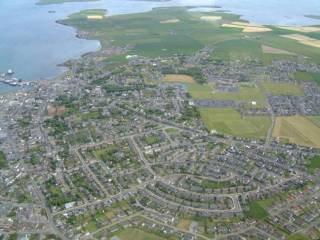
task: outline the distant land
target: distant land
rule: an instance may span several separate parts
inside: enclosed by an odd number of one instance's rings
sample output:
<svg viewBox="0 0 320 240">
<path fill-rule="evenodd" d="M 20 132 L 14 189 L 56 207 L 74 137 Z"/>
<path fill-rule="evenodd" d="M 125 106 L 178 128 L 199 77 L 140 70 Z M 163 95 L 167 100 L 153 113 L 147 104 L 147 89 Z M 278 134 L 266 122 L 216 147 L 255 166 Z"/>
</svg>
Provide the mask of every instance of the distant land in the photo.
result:
<svg viewBox="0 0 320 240">
<path fill-rule="evenodd" d="M 70 2 L 85 2 L 100 1 L 98 0 L 38 0 L 40 1 L 36 4 L 41 5 L 57 4 L 63 3 Z"/>
<path fill-rule="evenodd" d="M 315 19 L 319 19 L 320 21 L 320 15 L 305 15 L 305 17 Z"/>
<path fill-rule="evenodd" d="M 70 2 L 86 2 L 101 1 L 99 0 L 39 0 L 38 5 L 43 5 L 58 4 Z M 134 0 L 137 1 L 142 1 L 159 2 L 166 2 L 171 0 Z"/>
</svg>

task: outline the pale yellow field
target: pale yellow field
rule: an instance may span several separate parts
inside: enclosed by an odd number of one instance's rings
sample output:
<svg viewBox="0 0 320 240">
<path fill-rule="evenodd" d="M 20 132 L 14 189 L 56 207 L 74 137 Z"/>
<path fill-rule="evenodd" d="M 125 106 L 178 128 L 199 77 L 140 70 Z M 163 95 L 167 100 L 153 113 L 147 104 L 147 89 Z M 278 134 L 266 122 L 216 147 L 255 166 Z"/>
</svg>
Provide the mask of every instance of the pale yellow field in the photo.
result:
<svg viewBox="0 0 320 240">
<path fill-rule="evenodd" d="M 223 27 L 239 28 L 243 29 L 243 32 L 248 33 L 263 32 L 267 32 L 272 31 L 272 29 L 265 27 L 261 25 L 251 24 L 252 23 L 238 22 L 233 22 L 230 24 L 222 24 Z"/>
<path fill-rule="evenodd" d="M 203 16 L 199 19 L 210 22 L 214 22 L 222 19 L 222 17 L 220 16 Z"/>
<path fill-rule="evenodd" d="M 303 35 L 297 34 L 291 34 L 287 35 L 282 35 L 282 37 L 283 37 L 298 41 L 299 43 L 310 46 L 320 48 L 320 40 L 309 37 Z"/>
<path fill-rule="evenodd" d="M 290 117 L 277 117 L 275 126 L 273 132 L 273 137 L 283 139 L 287 139 L 290 143 L 294 143 L 299 145 L 313 147 L 320 148 L 320 128 L 307 118 L 300 116 L 292 116 Z"/>
<path fill-rule="evenodd" d="M 164 24 L 177 23 L 181 21 L 178 19 L 167 19 L 169 20 L 160 21 L 161 24 Z"/>
<path fill-rule="evenodd" d="M 270 46 L 262 45 L 262 49 L 263 53 L 272 54 L 290 55 L 296 55 L 295 53 L 289 52 L 285 50 L 271 47 Z"/>
<path fill-rule="evenodd" d="M 288 30 L 296 31 L 305 33 L 316 32 L 320 32 L 320 28 L 318 27 L 307 26 L 303 27 L 299 27 L 279 26 L 279 28 L 280 28 Z"/>
<path fill-rule="evenodd" d="M 268 32 L 272 31 L 272 29 L 264 27 L 245 27 L 243 30 L 243 32 L 249 33 L 253 33 L 258 32 L 256 33 L 263 32 Z"/>
<path fill-rule="evenodd" d="M 191 224 L 190 220 L 186 219 L 181 219 L 178 225 L 176 226 L 179 228 L 183 230 L 189 230 L 190 222 Z"/>
<path fill-rule="evenodd" d="M 180 83 L 187 83 L 191 84 L 196 82 L 194 80 L 193 77 L 187 75 L 179 74 L 167 74 L 166 76 L 165 74 L 164 80 L 165 82 Z"/>
<path fill-rule="evenodd" d="M 99 15 L 88 15 L 87 18 L 89 20 L 102 20 L 104 17 L 105 16 Z"/>
</svg>

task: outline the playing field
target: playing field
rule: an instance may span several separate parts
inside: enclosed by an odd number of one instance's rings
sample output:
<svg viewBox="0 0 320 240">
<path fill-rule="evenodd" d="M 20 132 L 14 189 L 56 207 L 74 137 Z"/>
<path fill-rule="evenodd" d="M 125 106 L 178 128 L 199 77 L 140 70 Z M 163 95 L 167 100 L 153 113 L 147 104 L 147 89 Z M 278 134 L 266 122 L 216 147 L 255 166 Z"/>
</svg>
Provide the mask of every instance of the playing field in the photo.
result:
<svg viewBox="0 0 320 240">
<path fill-rule="evenodd" d="M 165 76 L 163 80 L 166 82 L 179 83 L 187 83 L 191 84 L 195 83 L 195 82 L 192 76 L 180 74 L 169 74 L 165 75 Z"/>
<path fill-rule="evenodd" d="M 261 116 L 241 116 L 236 110 L 232 109 L 203 108 L 200 108 L 200 114 L 203 121 L 207 129 L 211 131 L 215 131 L 219 133 L 236 136 L 242 137 L 253 138 L 262 138 L 266 137 L 269 128 L 271 124 L 271 121 L 269 117 Z"/>
<path fill-rule="evenodd" d="M 277 117 L 275 126 L 273 132 L 273 137 L 282 139 L 287 140 L 291 143 L 294 143 L 300 145 L 312 147 L 320 148 L 320 128 L 307 118 L 302 116 L 293 116 L 291 117 Z"/>
<path fill-rule="evenodd" d="M 299 96 L 303 95 L 303 91 L 301 87 L 300 86 L 296 84 L 284 83 L 263 82 L 261 85 L 263 91 L 277 95 L 290 95 Z"/>
<path fill-rule="evenodd" d="M 238 92 L 216 92 L 212 95 L 214 99 L 223 100 L 230 100 L 247 102 L 248 105 L 251 105 L 251 102 L 256 102 L 256 106 L 257 108 L 266 106 L 267 102 L 266 98 L 259 88 L 252 86 L 242 86 Z"/>
<path fill-rule="evenodd" d="M 212 85 L 204 84 L 206 85 L 194 84 L 190 84 L 188 88 L 188 91 L 192 98 L 195 99 L 210 99 L 212 98 L 214 89 Z"/>
</svg>

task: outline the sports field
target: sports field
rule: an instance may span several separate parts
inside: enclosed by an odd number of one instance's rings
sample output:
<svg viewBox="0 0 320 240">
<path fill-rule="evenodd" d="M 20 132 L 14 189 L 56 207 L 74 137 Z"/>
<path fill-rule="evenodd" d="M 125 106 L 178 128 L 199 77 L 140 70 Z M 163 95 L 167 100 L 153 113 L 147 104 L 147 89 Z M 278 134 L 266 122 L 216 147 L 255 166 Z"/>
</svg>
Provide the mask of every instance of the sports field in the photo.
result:
<svg viewBox="0 0 320 240">
<path fill-rule="evenodd" d="M 271 124 L 270 118 L 265 116 L 241 116 L 236 110 L 232 109 L 204 108 L 200 108 L 200 114 L 203 121 L 206 127 L 210 131 L 215 131 L 219 133 L 236 136 L 242 137 L 253 138 L 262 138 L 266 137 L 269 128 Z"/>
<path fill-rule="evenodd" d="M 262 88 L 265 92 L 270 93 L 277 95 L 290 95 L 299 96 L 303 95 L 303 91 L 301 87 L 300 86 L 296 84 L 286 83 L 281 83 L 267 82 L 263 82 L 261 85 Z"/>
<path fill-rule="evenodd" d="M 275 126 L 273 132 L 273 137 L 278 138 L 289 141 L 290 143 L 294 143 L 299 145 L 313 147 L 320 148 L 320 128 L 307 118 L 302 116 L 292 116 L 290 117 L 277 117 Z"/>
</svg>

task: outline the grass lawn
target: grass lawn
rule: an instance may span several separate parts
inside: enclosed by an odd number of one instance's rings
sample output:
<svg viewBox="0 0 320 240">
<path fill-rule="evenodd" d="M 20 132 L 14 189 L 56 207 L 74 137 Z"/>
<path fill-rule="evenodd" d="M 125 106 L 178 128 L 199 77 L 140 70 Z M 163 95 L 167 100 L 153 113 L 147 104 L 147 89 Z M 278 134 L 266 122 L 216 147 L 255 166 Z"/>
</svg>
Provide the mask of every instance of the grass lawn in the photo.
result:
<svg viewBox="0 0 320 240">
<path fill-rule="evenodd" d="M 230 135 L 242 137 L 253 138 L 262 138 L 266 137 L 269 128 L 271 124 L 271 121 L 269 117 L 261 116 L 246 116 L 242 117 L 236 110 L 232 109 L 205 108 L 204 108 L 200 108 L 200 114 L 203 121 L 208 130 L 215 130 L 220 133 Z"/>
<path fill-rule="evenodd" d="M 248 204 L 249 208 L 250 209 L 246 212 L 245 213 L 246 216 L 252 218 L 259 220 L 262 220 L 267 218 L 269 214 L 268 213 L 265 209 L 266 208 L 262 207 L 259 201 L 253 201 Z"/>
<path fill-rule="evenodd" d="M 320 84 L 320 73 L 316 73 L 300 72 L 296 72 L 294 75 L 295 78 L 299 81 L 315 81 L 316 83 Z"/>
<path fill-rule="evenodd" d="M 313 173 L 317 170 L 320 169 L 320 156 L 314 156 L 316 157 L 312 157 L 309 161 L 309 164 L 307 165 L 308 169 L 311 173 Z"/>
<path fill-rule="evenodd" d="M 287 83 L 279 83 L 265 82 L 261 84 L 263 91 L 277 95 L 290 95 L 299 96 L 303 95 L 303 91 L 299 85 Z"/>
<path fill-rule="evenodd" d="M 310 239 L 306 236 L 301 234 L 292 234 L 294 235 L 290 235 L 287 239 L 288 240 L 306 240 Z"/>
<path fill-rule="evenodd" d="M 159 143 L 161 140 L 158 136 L 152 135 L 153 136 L 149 136 L 145 137 L 145 138 L 144 140 L 147 145 L 151 145 Z"/>
<path fill-rule="evenodd" d="M 261 91 L 260 89 L 253 86 L 241 86 L 239 92 L 226 93 L 224 92 L 217 92 L 213 94 L 212 98 L 217 99 L 225 100 L 244 101 L 248 103 L 248 106 L 250 106 L 252 101 L 254 101 L 258 104 L 254 107 L 265 107 L 267 104 L 267 100 L 265 96 Z"/>
<path fill-rule="evenodd" d="M 292 116 L 290 117 L 277 117 L 275 126 L 273 132 L 273 137 L 287 140 L 291 143 L 294 143 L 300 145 L 312 147 L 320 148 L 320 128 L 315 124 L 307 118 L 302 116 Z"/>
<path fill-rule="evenodd" d="M 121 231 L 114 236 L 116 236 L 120 238 L 122 240 L 134 239 L 135 240 L 164 240 L 167 239 L 156 235 L 152 233 L 149 233 L 139 229 L 135 228 L 128 228 Z"/>
<path fill-rule="evenodd" d="M 1 151 L 0 152 L 0 169 L 6 168 L 7 166 L 7 162 L 5 154 Z"/>
<path fill-rule="evenodd" d="M 214 86 L 207 84 L 203 85 L 197 84 L 190 84 L 188 88 L 189 93 L 193 99 L 207 99 L 228 100 L 241 101 L 246 102 L 248 106 L 251 106 L 253 100 L 254 101 L 258 104 L 254 107 L 265 107 L 267 104 L 267 100 L 265 96 L 260 89 L 255 87 L 256 86 L 240 86 L 240 88 L 238 92 L 219 92 L 215 91 Z"/>
<path fill-rule="evenodd" d="M 213 86 L 211 85 L 190 84 L 188 88 L 188 91 L 192 98 L 195 99 L 211 99 L 213 94 Z"/>
</svg>

